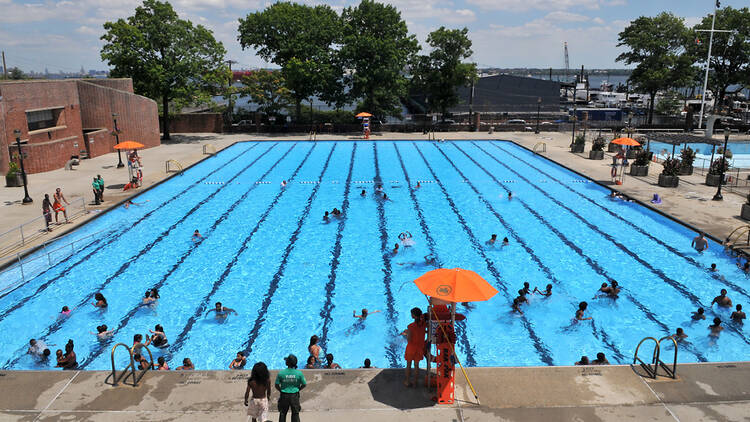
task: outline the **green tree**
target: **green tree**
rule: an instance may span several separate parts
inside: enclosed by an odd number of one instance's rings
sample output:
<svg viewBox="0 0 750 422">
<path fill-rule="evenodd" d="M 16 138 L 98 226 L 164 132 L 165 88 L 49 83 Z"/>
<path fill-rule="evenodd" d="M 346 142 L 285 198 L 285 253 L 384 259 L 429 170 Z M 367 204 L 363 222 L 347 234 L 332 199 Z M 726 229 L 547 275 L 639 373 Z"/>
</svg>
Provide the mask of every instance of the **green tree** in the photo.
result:
<svg viewBox="0 0 750 422">
<path fill-rule="evenodd" d="M 428 35 L 427 42 L 432 49 L 429 55 L 418 56 L 412 69 L 412 82 L 415 88 L 424 93 L 429 111 L 433 112 L 440 111 L 444 120 L 448 108 L 458 104 L 459 100 L 456 88 L 470 83 L 476 76 L 476 63 L 463 63 L 462 60 L 469 58 L 472 54 L 471 47 L 472 43 L 468 36 L 468 28 L 451 30 L 441 27 Z"/>
<path fill-rule="evenodd" d="M 692 65 L 694 61 L 693 57 L 685 51 L 685 47 L 690 37 L 682 19 L 677 17 L 670 13 L 663 12 L 655 17 L 646 17 L 642 16 L 635 20 L 619 34 L 618 47 L 625 47 L 629 50 L 619 55 L 616 60 L 621 61 L 628 65 L 636 65 L 628 80 L 638 89 L 646 93 L 650 96 L 648 123 L 652 123 L 655 97 L 658 91 L 685 86 L 695 76 L 695 70 Z"/>
<path fill-rule="evenodd" d="M 683 102 L 678 92 L 671 90 L 664 93 L 659 99 L 656 104 L 655 108 L 655 112 L 662 115 L 673 115 L 679 111 L 681 106 Z"/>
<path fill-rule="evenodd" d="M 223 59 L 226 52 L 222 44 L 216 41 L 211 31 L 200 25 L 194 26 L 190 21 L 181 19 L 173 9 L 170 3 L 156 0 L 145 0 L 142 6 L 137 7 L 133 16 L 104 24 L 105 33 L 101 38 L 105 43 L 101 51 L 101 58 L 112 67 L 111 77 L 132 77 L 136 93 L 161 101 L 161 109 L 164 125 L 163 139 L 170 139 L 169 128 L 170 102 L 176 106 L 205 102 L 211 94 L 215 94 L 221 83 L 226 84 L 227 70 Z"/>
<path fill-rule="evenodd" d="M 402 19 L 399 11 L 391 5 L 386 5 L 370 0 L 362 0 L 358 6 L 345 8 L 342 13 L 344 35 L 340 53 L 345 68 L 351 71 L 347 79 L 349 94 L 352 99 L 361 99 L 360 109 L 371 113 L 379 118 L 388 115 L 397 116 L 401 113 L 400 99 L 406 96 L 408 82 L 405 73 L 405 68 L 419 50 L 418 44 L 415 36 L 409 34 L 406 22 Z"/>
<path fill-rule="evenodd" d="M 279 71 L 259 70 L 246 75 L 242 79 L 243 86 L 240 90 L 240 96 L 245 97 L 249 97 L 254 103 L 258 104 L 258 111 L 271 115 L 275 115 L 292 103 L 293 99 L 290 91 L 285 85 L 282 73 Z"/>
<path fill-rule="evenodd" d="M 254 48 L 260 57 L 281 67 L 282 75 L 286 85 L 294 99 L 296 119 L 300 118 L 302 101 L 312 96 L 326 91 L 326 84 L 341 78 L 335 72 L 334 45 L 340 42 L 341 32 L 341 24 L 339 16 L 327 5 L 310 6 L 294 3 L 278 2 L 261 11 L 249 14 L 243 19 L 239 19 L 239 34 L 238 39 L 243 49 Z"/>
<path fill-rule="evenodd" d="M 741 9 L 728 7 L 717 10 L 715 27 L 718 29 L 735 31 L 731 33 L 720 32 L 714 33 L 709 78 L 709 83 L 716 95 L 717 105 L 721 103 L 726 94 L 727 89 L 730 85 L 746 83 L 750 69 L 750 10 L 746 7 Z M 690 52 L 705 66 L 707 55 L 709 34 L 704 32 L 695 32 L 695 39 L 702 41 L 690 43 Z M 710 30 L 712 21 L 712 15 L 708 15 L 692 29 Z"/>
<path fill-rule="evenodd" d="M 14 80 L 18 80 L 29 79 L 28 75 L 25 74 L 19 67 L 8 68 L 8 75 L 9 79 Z"/>
</svg>

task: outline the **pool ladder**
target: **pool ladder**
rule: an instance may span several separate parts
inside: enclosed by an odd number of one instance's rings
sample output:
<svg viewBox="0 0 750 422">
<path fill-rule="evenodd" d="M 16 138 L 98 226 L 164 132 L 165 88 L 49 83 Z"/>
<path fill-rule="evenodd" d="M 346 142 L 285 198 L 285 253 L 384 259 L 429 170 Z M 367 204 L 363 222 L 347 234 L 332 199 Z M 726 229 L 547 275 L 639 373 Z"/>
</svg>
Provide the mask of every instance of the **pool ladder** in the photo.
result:
<svg viewBox="0 0 750 422">
<path fill-rule="evenodd" d="M 639 363 L 649 377 L 655 379 L 659 369 L 661 367 L 669 378 L 676 379 L 676 370 L 678 346 L 677 341 L 671 336 L 665 336 L 658 340 L 653 337 L 646 337 L 640 341 L 635 351 L 633 364 Z M 672 341 L 674 348 L 674 358 L 671 367 L 664 363 L 660 358 L 661 348 L 661 342 L 668 339 Z M 638 352 L 642 344 L 650 340 L 655 343 L 652 358 L 650 363 L 645 362 L 639 357 Z"/>
<path fill-rule="evenodd" d="M 118 343 L 111 349 L 111 360 L 112 372 L 110 375 L 112 378 L 112 385 L 116 387 L 121 380 L 123 384 L 127 384 L 127 379 L 132 376 L 132 384 L 129 384 L 135 387 L 149 369 L 153 368 L 153 357 L 151 352 L 147 346 L 142 347 L 148 352 L 150 364 L 146 369 L 142 369 L 136 372 L 136 368 L 132 350 L 130 347 L 123 343 Z M 114 357 L 116 349 L 121 346 L 123 347 L 128 351 L 130 363 L 118 374 L 116 369 Z"/>
</svg>

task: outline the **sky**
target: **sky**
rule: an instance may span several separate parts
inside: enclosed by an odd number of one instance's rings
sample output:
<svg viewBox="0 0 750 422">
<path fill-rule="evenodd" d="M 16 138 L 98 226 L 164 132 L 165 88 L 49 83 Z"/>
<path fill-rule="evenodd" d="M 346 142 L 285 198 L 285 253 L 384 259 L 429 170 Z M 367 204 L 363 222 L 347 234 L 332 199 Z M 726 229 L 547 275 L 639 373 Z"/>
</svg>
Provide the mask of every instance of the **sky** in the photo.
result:
<svg viewBox="0 0 750 422">
<path fill-rule="evenodd" d="M 428 33 L 442 26 L 453 28 L 468 27 L 474 53 L 471 59 L 481 67 L 517 67 L 564 68 L 563 43 L 568 43 L 571 68 L 624 68 L 614 60 L 621 50 L 616 47 L 618 34 L 632 20 L 642 15 L 653 16 L 663 11 L 669 11 L 683 18 L 690 27 L 713 11 L 714 0 L 384 0 L 399 9 L 409 28 L 423 46 Z M 140 0 L 40 0 L 36 1 L 0 0 L 0 49 L 5 52 L 8 68 L 16 66 L 25 71 L 76 72 L 82 69 L 108 69 L 100 58 L 102 23 L 132 15 Z M 237 40 L 238 19 L 273 3 L 260 0 L 172 0 L 172 4 L 181 17 L 211 29 L 228 51 L 228 58 L 238 62 L 235 68 L 270 67 L 251 50 L 242 50 Z M 326 3 L 336 10 L 357 4 L 359 0 L 334 0 Z M 721 6 L 747 7 L 748 0 L 721 0 Z M 317 4 L 324 3 L 319 1 L 298 0 L 298 3 Z"/>
</svg>

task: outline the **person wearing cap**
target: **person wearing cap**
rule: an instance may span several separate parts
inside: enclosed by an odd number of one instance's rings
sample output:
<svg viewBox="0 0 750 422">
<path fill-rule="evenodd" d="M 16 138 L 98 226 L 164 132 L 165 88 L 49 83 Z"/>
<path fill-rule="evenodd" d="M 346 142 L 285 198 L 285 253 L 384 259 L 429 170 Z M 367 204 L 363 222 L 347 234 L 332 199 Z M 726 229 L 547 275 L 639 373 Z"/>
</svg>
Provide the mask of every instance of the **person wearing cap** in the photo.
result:
<svg viewBox="0 0 750 422">
<path fill-rule="evenodd" d="M 280 397 L 278 402 L 279 418 L 279 422 L 285 422 L 287 413 L 291 407 L 291 422 L 300 422 L 299 413 L 301 409 L 299 391 L 306 387 L 306 381 L 303 373 L 297 369 L 297 359 L 295 355 L 291 354 L 284 359 L 288 368 L 279 371 L 275 381 L 275 387 L 280 393 Z"/>
</svg>

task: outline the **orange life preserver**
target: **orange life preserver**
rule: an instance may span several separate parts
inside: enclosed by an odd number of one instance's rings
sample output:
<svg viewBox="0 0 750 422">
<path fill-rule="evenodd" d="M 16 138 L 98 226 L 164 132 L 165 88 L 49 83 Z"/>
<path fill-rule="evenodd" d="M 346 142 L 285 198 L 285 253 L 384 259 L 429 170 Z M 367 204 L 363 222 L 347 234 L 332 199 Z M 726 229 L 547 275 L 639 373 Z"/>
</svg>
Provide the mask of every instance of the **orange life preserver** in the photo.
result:
<svg viewBox="0 0 750 422">
<path fill-rule="evenodd" d="M 611 177 L 613 177 L 613 178 L 617 176 L 617 168 L 614 166 L 612 166 L 611 171 Z"/>
</svg>

